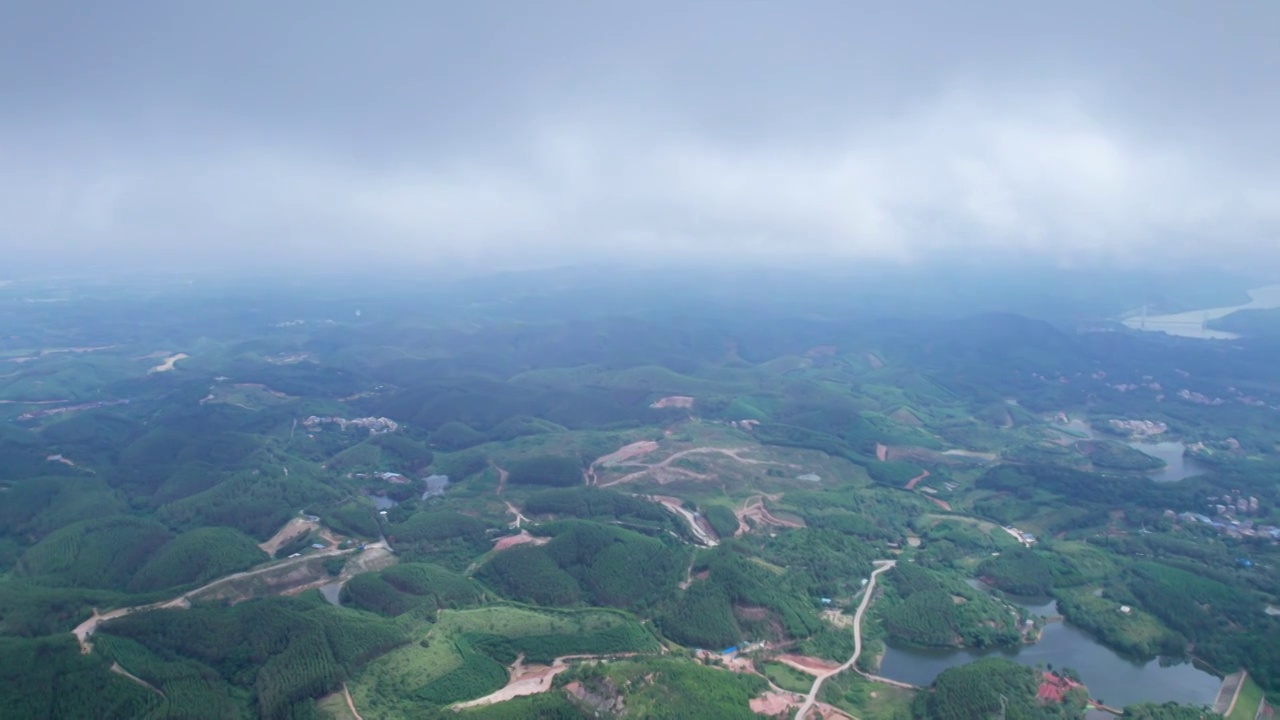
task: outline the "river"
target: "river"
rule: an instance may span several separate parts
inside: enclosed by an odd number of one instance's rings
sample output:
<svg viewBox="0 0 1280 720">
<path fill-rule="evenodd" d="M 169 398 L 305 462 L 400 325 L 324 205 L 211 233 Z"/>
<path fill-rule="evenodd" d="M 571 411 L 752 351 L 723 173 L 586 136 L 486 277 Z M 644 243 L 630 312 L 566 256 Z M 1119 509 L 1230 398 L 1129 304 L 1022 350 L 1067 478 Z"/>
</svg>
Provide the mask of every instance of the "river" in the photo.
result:
<svg viewBox="0 0 1280 720">
<path fill-rule="evenodd" d="M 1209 329 L 1204 326 L 1207 321 L 1219 319 L 1240 310 L 1249 309 L 1269 309 L 1280 308 L 1280 285 L 1271 285 L 1249 291 L 1251 302 L 1241 305 L 1219 308 L 1213 308 L 1166 315 L 1146 316 L 1139 315 L 1125 319 L 1122 323 L 1133 329 L 1167 333 L 1171 335 L 1205 339 L 1234 339 L 1240 337 L 1233 333 Z"/>
<path fill-rule="evenodd" d="M 1143 702 L 1161 703 L 1171 701 L 1199 706 L 1213 704 L 1221 684 L 1221 679 L 1186 662 L 1162 667 L 1158 660 L 1141 663 L 1126 659 L 1097 642 L 1086 631 L 1062 622 L 1045 625 L 1040 642 L 1010 650 L 937 650 L 888 645 L 878 673 L 883 677 L 925 687 L 944 669 L 984 657 L 1002 656 L 1024 665 L 1052 664 L 1054 668 L 1070 667 L 1076 670 L 1094 698 L 1116 707 Z M 1041 616 L 1056 614 L 1056 602 L 1049 598 L 1021 598 L 1006 596 L 1009 601 Z"/>
</svg>

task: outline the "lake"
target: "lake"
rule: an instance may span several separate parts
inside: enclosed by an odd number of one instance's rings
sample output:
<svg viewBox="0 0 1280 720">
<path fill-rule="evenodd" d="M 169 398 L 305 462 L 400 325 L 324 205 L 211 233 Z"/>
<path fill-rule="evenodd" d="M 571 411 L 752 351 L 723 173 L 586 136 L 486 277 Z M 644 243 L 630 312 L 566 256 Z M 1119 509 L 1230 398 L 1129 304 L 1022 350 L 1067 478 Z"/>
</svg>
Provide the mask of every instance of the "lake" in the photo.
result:
<svg viewBox="0 0 1280 720">
<path fill-rule="evenodd" d="M 1204 325 L 1207 321 L 1219 319 L 1240 310 L 1249 309 L 1271 309 L 1280 308 L 1280 285 L 1271 285 L 1249 291 L 1250 302 L 1242 305 L 1227 307 L 1206 309 L 1173 314 L 1142 317 L 1141 315 L 1124 319 L 1123 324 L 1132 329 L 1167 333 L 1171 335 L 1207 339 L 1235 339 L 1240 337 L 1233 333 L 1208 329 Z"/>
<path fill-rule="evenodd" d="M 1070 667 L 1076 670 L 1094 698 L 1116 707 L 1143 702 L 1161 703 L 1171 701 L 1194 705 L 1213 705 L 1221 684 L 1219 678 L 1186 662 L 1162 667 L 1158 660 L 1141 663 L 1126 659 L 1097 642 L 1086 632 L 1069 624 L 1058 622 L 1046 625 L 1038 643 L 1009 650 L 925 649 L 888 645 L 878 673 L 883 677 L 926 687 L 945 669 L 984 657 L 1001 656 L 1027 666 L 1052 664 L 1056 668 Z M 1056 614 L 1056 602 L 1049 598 L 1021 598 L 1006 596 L 1007 600 L 1041 616 Z"/>
</svg>

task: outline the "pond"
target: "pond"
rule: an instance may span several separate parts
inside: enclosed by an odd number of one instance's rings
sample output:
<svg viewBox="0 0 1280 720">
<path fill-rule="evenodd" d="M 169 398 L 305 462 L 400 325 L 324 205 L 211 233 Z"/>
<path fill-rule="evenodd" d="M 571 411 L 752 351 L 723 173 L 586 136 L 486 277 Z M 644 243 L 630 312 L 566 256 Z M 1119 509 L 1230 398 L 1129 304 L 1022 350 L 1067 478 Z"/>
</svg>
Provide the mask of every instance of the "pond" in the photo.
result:
<svg viewBox="0 0 1280 720">
<path fill-rule="evenodd" d="M 1061 622 L 1045 625 L 1040 642 L 1010 650 L 926 649 L 888 645 L 878 673 L 883 677 L 926 687 L 945 669 L 984 657 L 1001 656 L 1027 666 L 1052 664 L 1056 668 L 1070 667 L 1076 670 L 1094 698 L 1116 707 L 1143 702 L 1161 703 L 1171 701 L 1198 706 L 1214 704 L 1221 682 L 1219 678 L 1186 662 L 1162 666 L 1160 661 L 1137 662 L 1124 658 L 1094 640 L 1089 634 L 1074 626 Z M 1007 600 L 1041 616 L 1056 616 L 1056 602 L 1047 597 L 1021 598 L 1006 595 Z M 973 586 L 985 589 L 980 583 Z"/>
<path fill-rule="evenodd" d="M 394 507 L 398 504 L 395 500 L 383 495 L 374 495 L 372 494 L 368 496 L 373 502 L 377 510 L 385 510 Z"/>
</svg>

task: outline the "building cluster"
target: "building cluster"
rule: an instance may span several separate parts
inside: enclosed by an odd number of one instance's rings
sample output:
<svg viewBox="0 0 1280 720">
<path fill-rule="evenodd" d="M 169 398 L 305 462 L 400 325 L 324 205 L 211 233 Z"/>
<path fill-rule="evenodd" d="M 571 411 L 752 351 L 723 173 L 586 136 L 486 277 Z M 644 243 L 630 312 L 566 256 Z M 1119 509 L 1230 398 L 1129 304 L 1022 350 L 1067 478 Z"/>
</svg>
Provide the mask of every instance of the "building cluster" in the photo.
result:
<svg viewBox="0 0 1280 720">
<path fill-rule="evenodd" d="M 1215 406 L 1223 405 L 1225 401 L 1221 398 L 1211 398 L 1201 393 L 1185 389 L 1177 391 L 1177 397 L 1184 400 L 1197 404 Z"/>
<path fill-rule="evenodd" d="M 395 421 L 384 417 L 370 417 L 351 419 L 333 416 L 313 416 L 306 417 L 302 424 L 310 430 L 318 429 L 327 424 L 336 424 L 344 431 L 349 427 L 357 427 L 369 429 L 370 434 L 376 434 L 396 431 L 399 426 Z"/>
<path fill-rule="evenodd" d="M 1108 424 L 1118 432 L 1123 432 L 1135 437 L 1148 437 L 1165 433 L 1168 429 L 1167 424 L 1159 421 L 1143 420 L 1111 419 Z"/>
<path fill-rule="evenodd" d="M 1259 502 L 1257 497 L 1253 496 L 1244 497 L 1238 490 L 1221 496 L 1208 498 L 1219 515 L 1230 517 L 1237 515 L 1256 515 L 1259 511 Z"/>
<path fill-rule="evenodd" d="M 1259 538 L 1280 541 L 1280 527 L 1257 523 L 1249 519 L 1241 519 L 1236 515 L 1256 514 L 1258 510 L 1256 497 L 1244 498 L 1236 496 L 1223 496 L 1220 503 L 1213 506 L 1218 515 L 1213 517 L 1200 513 L 1187 512 L 1175 513 L 1171 510 L 1166 510 L 1164 514 L 1166 518 L 1174 519 L 1186 525 L 1206 525 L 1229 537 L 1238 538 Z M 1231 504 L 1226 504 L 1229 499 Z"/>
</svg>

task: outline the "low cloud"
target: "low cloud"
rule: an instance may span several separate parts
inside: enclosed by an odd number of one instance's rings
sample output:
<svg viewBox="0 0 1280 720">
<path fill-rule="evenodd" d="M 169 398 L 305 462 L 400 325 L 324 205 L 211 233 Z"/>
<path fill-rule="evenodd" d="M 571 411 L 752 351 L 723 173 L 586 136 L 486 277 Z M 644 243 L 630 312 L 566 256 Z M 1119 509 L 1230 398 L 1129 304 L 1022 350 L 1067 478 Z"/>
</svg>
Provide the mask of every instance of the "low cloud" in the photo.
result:
<svg viewBox="0 0 1280 720">
<path fill-rule="evenodd" d="M 864 124 L 850 116 L 844 129 L 815 142 L 782 136 L 735 144 L 672 126 L 631 126 L 605 115 L 561 113 L 534 123 L 503 151 L 437 160 L 418 155 L 388 166 L 290 144 L 202 143 L 196 138 L 180 152 L 116 151 L 92 144 L 59 153 L 19 155 L 0 172 L 6 228 L 21 246 L 79 257 L 140 252 L 159 262 L 233 264 L 254 259 L 273 264 L 292 259 L 307 264 L 347 261 L 473 262 L 515 267 L 582 261 L 650 259 L 820 262 L 917 261 L 943 255 L 1032 254 L 1066 262 L 1131 261 L 1265 250 L 1280 218 L 1276 181 L 1121 131 L 1070 96 L 1047 95 L 1011 103 L 956 90 L 899 116 Z"/>
</svg>

